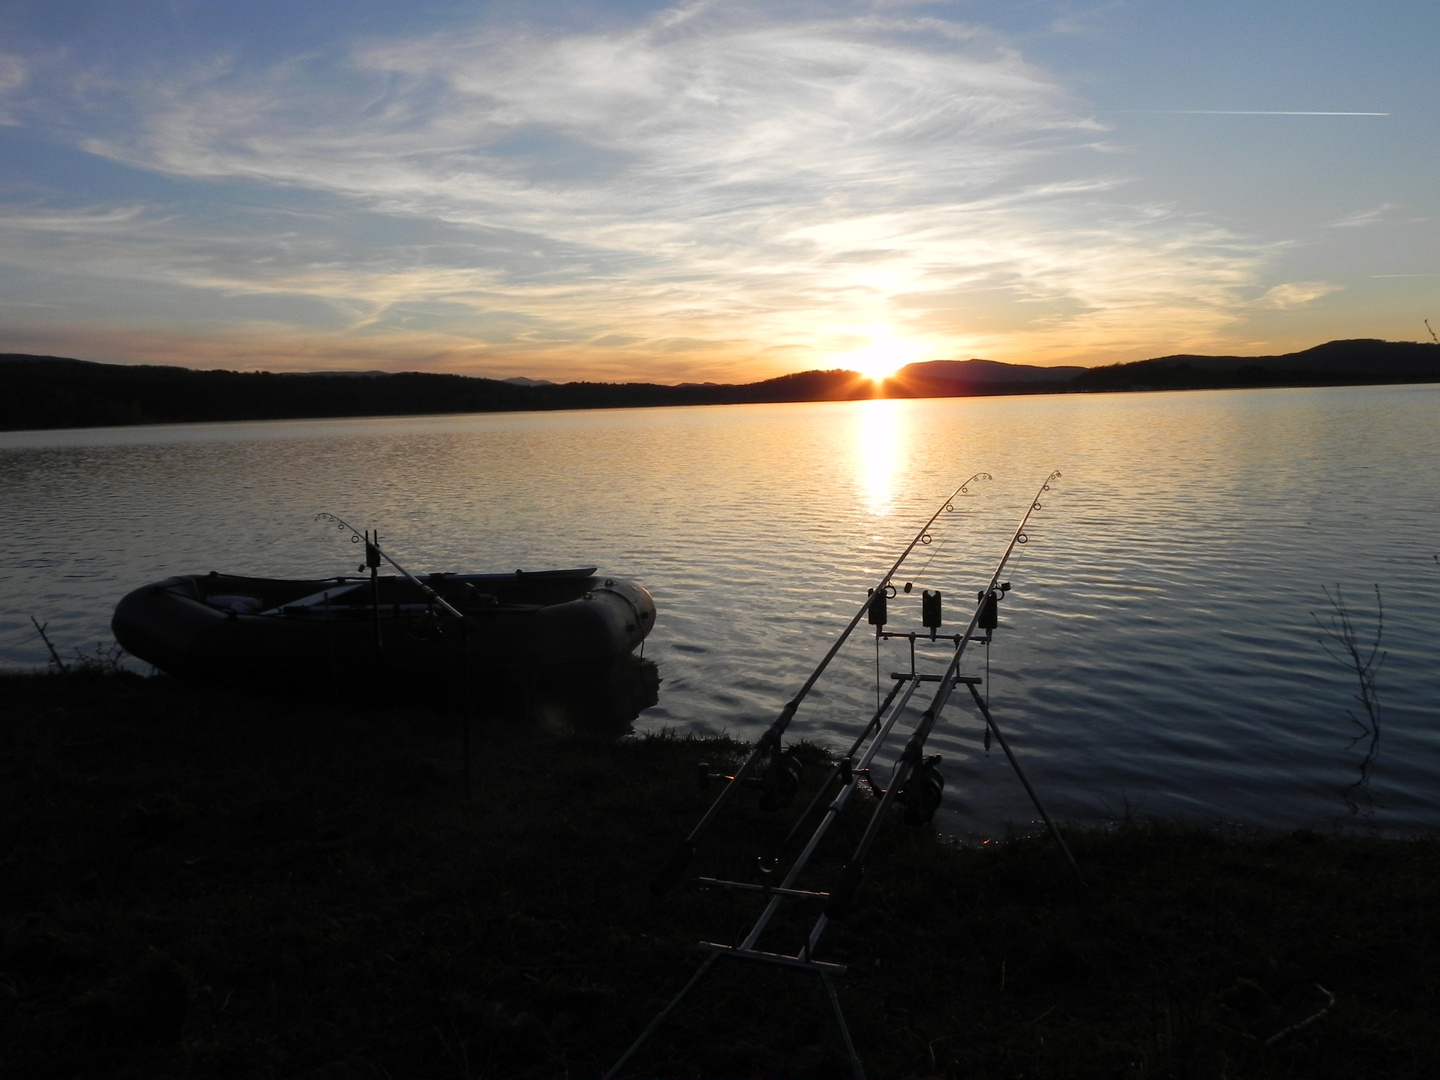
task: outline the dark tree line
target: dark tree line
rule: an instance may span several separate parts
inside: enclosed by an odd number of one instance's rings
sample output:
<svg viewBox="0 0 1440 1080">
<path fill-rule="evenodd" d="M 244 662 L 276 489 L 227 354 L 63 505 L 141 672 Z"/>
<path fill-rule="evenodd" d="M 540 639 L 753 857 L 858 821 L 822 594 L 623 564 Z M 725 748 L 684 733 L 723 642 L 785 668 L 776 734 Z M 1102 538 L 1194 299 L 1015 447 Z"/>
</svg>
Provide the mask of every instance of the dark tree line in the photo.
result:
<svg viewBox="0 0 1440 1080">
<path fill-rule="evenodd" d="M 842 399 L 870 396 L 869 386 L 850 372 L 808 372 L 746 385 L 689 385 L 574 383 L 530 386 L 489 379 L 447 374 L 280 374 L 264 372 L 203 371 L 174 367 L 102 364 L 63 358 L 0 355 L 0 430 L 269 419 L 381 416 Z"/>
<path fill-rule="evenodd" d="M 530 385 L 460 375 L 416 373 L 308 374 L 195 370 L 170 366 L 104 364 L 65 358 L 0 353 L 0 430 L 196 422 L 806 401 L 849 400 L 876 396 L 919 397 L 1440 381 L 1440 344 L 1356 340 L 1332 342 L 1298 353 L 1269 357 L 1174 356 L 1089 369 L 1046 369 L 1007 365 L 940 362 L 910 365 L 879 388 L 856 373 L 840 370 L 803 372 L 748 384 L 571 383 Z"/>
</svg>

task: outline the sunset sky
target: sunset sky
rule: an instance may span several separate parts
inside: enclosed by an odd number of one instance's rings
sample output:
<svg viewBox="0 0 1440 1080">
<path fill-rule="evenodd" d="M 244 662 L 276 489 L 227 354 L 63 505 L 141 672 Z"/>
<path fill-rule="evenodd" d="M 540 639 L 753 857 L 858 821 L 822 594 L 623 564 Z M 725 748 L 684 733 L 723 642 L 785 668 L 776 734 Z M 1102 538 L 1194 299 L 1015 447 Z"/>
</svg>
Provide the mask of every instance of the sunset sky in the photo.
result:
<svg viewBox="0 0 1440 1080">
<path fill-rule="evenodd" d="M 793 371 L 976 357 L 1026 364 L 1110 363 L 1178 352 L 1276 354 L 1347 336 L 1428 341 L 1423 319 L 1440 327 L 1440 4 L 1432 0 L 1181 0 L 765 3 L 487 2 L 480 0 L 0 0 L 0 351 L 252 370 L 420 370 L 564 380 L 749 381 Z"/>
</svg>

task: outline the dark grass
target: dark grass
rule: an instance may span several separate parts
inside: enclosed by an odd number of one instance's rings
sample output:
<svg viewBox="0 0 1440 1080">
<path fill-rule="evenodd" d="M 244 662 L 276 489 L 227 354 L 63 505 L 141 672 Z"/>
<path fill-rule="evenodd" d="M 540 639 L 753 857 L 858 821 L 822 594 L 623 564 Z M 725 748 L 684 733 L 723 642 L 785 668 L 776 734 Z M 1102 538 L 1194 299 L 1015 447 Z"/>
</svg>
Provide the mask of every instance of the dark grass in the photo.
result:
<svg viewBox="0 0 1440 1080">
<path fill-rule="evenodd" d="M 698 939 L 727 940 L 754 919 L 755 903 L 682 886 L 658 900 L 646 888 L 655 868 L 703 810 L 694 763 L 731 761 L 740 748 L 724 740 L 619 739 L 578 732 L 553 709 L 545 722 L 474 720 L 472 795 L 465 797 L 459 713 L 394 704 L 270 699 L 131 677 L 0 676 L 0 1077 L 595 1077 L 604 1072 L 699 965 Z M 1428 1077 L 1440 1074 L 1440 842 L 1301 834 L 1256 835 L 1159 823 L 1068 833 L 1085 886 L 1044 837 L 963 849 L 898 825 L 882 839 L 852 918 L 827 930 L 820 958 L 852 965 L 835 983 L 870 1077 Z M 723 962 L 626 1068 L 626 1076 L 845 1076 L 849 1071 L 817 982 L 799 972 Z M 778 824 L 742 801 L 695 870 L 737 870 L 774 839 Z M 1326 1007 L 1320 985 L 1335 996 L 1328 1013 L 1271 1044 L 1266 1041 Z M 788 924 L 763 945 L 793 951 Z"/>
</svg>

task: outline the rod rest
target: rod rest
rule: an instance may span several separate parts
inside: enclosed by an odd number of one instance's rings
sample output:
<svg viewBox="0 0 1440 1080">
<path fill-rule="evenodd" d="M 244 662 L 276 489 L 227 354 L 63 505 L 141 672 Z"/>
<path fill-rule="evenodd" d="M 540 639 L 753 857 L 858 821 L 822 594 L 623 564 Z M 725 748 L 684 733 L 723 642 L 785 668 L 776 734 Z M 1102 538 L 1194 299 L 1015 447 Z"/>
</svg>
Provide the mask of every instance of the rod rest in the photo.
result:
<svg viewBox="0 0 1440 1080">
<path fill-rule="evenodd" d="M 891 677 L 895 679 L 913 679 L 923 682 L 940 682 L 944 676 L 935 674 L 907 673 L 892 673 Z M 980 685 L 983 681 L 980 677 L 970 676 L 957 676 L 954 680 L 956 684 Z"/>
</svg>

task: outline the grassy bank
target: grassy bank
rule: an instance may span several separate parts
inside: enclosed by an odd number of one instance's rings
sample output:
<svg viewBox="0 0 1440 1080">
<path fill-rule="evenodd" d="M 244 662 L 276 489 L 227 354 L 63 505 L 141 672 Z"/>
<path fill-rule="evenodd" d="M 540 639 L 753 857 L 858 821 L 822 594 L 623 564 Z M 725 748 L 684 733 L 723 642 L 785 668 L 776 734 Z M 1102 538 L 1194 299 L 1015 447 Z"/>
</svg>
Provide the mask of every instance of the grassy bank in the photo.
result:
<svg viewBox="0 0 1440 1080">
<path fill-rule="evenodd" d="M 723 940 L 754 918 L 751 904 L 686 887 L 654 900 L 646 887 L 658 861 L 699 816 L 695 761 L 721 762 L 739 748 L 723 741 L 599 738 L 569 731 L 563 716 L 522 724 L 481 716 L 472 723 L 473 782 L 467 798 L 460 721 L 455 711 L 256 698 L 129 677 L 0 676 L 0 1070 L 1 1076 L 580 1077 L 600 1075 L 697 967 L 696 940 Z M 897 825 L 881 845 L 853 918 L 828 930 L 821 958 L 852 965 L 836 982 L 859 1051 L 872 1077 L 1424 1077 L 1439 1068 L 1440 840 L 1395 841 L 1296 834 L 1257 837 L 1153 823 L 1068 834 L 1087 881 L 1082 889 L 1048 840 L 963 849 Z M 814 982 L 792 971 L 728 964 L 698 989 L 626 1070 L 632 1076 L 843 1076 L 848 1070 Z M 706 869 L 753 857 L 776 823 L 742 807 Z"/>
</svg>

